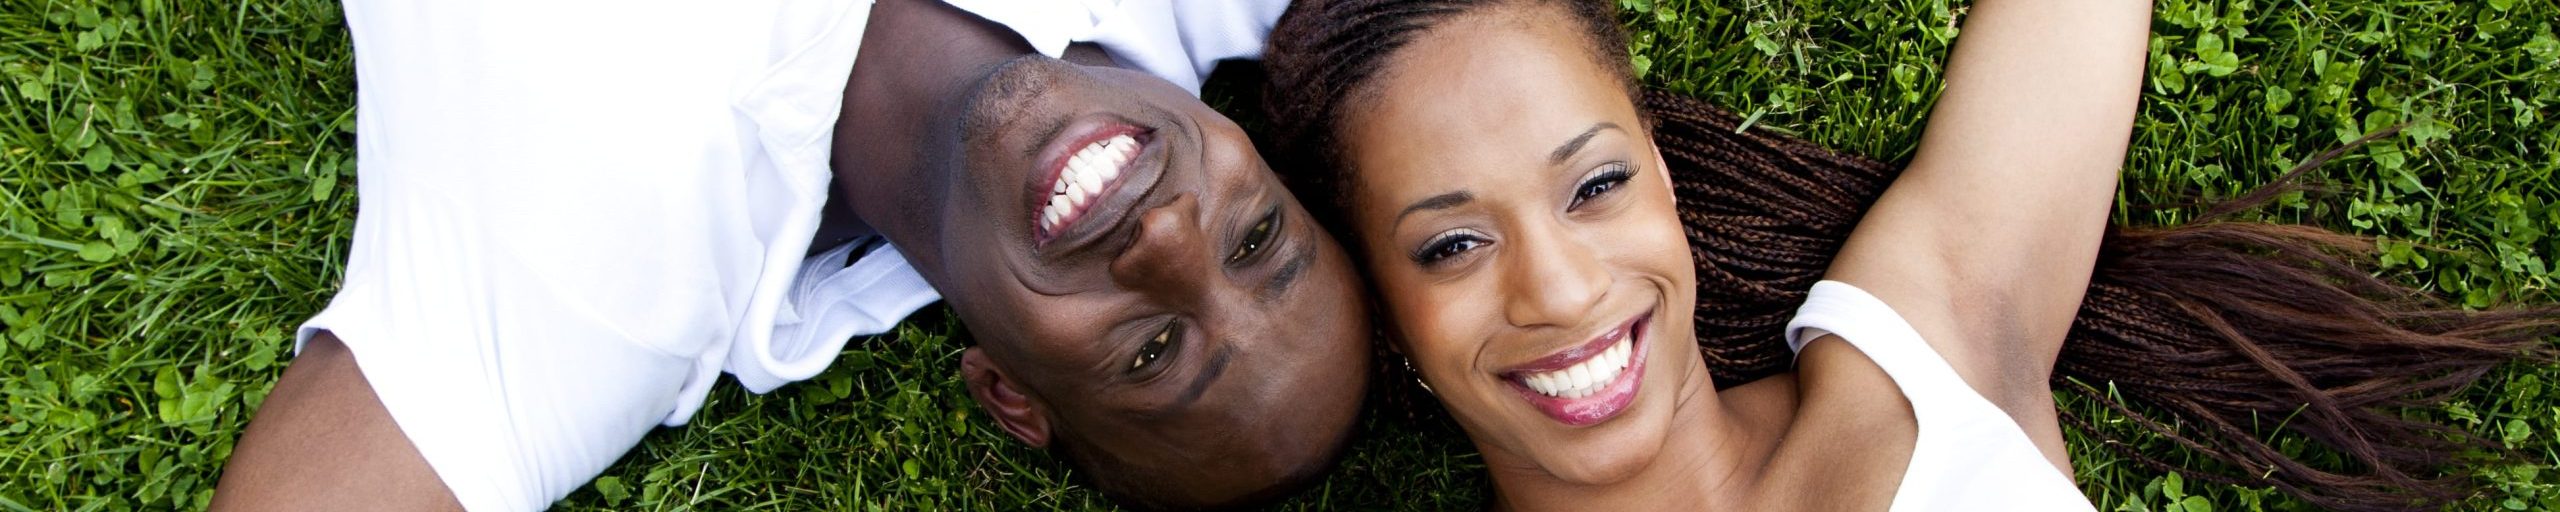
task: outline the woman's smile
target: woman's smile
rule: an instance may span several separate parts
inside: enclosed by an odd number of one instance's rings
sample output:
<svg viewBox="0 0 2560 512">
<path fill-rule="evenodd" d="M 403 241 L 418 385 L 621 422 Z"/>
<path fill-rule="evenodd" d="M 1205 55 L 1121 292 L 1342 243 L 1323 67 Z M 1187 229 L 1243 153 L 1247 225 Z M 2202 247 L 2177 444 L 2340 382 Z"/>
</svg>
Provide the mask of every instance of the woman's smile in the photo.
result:
<svg viewBox="0 0 2560 512">
<path fill-rule="evenodd" d="M 1534 408 L 1553 419 L 1572 427 L 1583 427 L 1597 424 L 1617 416 L 1632 404 L 1642 383 L 1646 346 L 1652 313 L 1648 311 L 1628 320 L 1580 345 L 1501 372 L 1500 376 Z"/>
<path fill-rule="evenodd" d="M 1680 405 L 1712 390 L 1691 329 L 1697 293 L 1694 267 L 1674 196 L 1641 116 L 1618 82 L 1580 48 L 1581 34 L 1540 24 L 1524 35 L 1505 13 L 1461 17 L 1403 49 L 1413 59 L 1360 94 L 1425 100 L 1362 103 L 1340 122 L 1342 164 L 1315 167 L 1345 171 L 1340 196 L 1350 233 L 1360 241 L 1399 347 L 1474 440 L 1490 465 L 1523 469 L 1520 477 L 1600 488 L 1644 475 L 1681 427 Z"/>
</svg>

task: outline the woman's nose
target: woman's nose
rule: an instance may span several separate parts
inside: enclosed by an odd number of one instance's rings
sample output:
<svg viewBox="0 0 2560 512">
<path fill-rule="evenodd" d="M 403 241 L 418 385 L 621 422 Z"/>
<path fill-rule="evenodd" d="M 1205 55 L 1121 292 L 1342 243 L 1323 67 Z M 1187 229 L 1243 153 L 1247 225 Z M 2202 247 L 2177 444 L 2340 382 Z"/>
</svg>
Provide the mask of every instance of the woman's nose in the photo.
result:
<svg viewBox="0 0 2560 512">
<path fill-rule="evenodd" d="M 1580 326 L 1605 294 L 1610 284 L 1609 274 L 1591 248 L 1573 237 L 1564 236 L 1560 225 L 1518 230 L 1503 254 L 1506 258 L 1505 269 L 1506 319 L 1516 327 L 1555 326 Z"/>
</svg>

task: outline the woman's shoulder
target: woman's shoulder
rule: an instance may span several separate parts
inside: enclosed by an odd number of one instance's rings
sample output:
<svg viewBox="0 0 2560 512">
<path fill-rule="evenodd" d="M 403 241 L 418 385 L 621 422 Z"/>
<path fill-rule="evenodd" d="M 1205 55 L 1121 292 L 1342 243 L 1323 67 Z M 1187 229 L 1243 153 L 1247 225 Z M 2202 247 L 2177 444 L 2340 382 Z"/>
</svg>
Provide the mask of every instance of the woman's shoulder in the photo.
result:
<svg viewBox="0 0 2560 512">
<path fill-rule="evenodd" d="M 1793 383 L 1796 400 L 1793 418 L 1764 475 L 1761 503 L 1777 504 L 1771 510 L 1880 510 L 1889 506 L 1896 494 L 1918 442 L 1918 424 L 1911 405 L 1887 373 L 1854 346 L 1835 335 L 1822 335 L 1804 344 Z"/>
<path fill-rule="evenodd" d="M 2017 316 L 2006 314 L 2005 299 L 1964 291 L 1932 295 L 1926 288 L 1935 283 L 1887 279 L 1864 279 L 1853 285 L 1847 280 L 1818 283 L 1787 330 L 1796 341 L 1826 334 L 1864 355 L 1862 362 L 1883 366 L 1908 401 L 1919 402 L 1919 408 L 1939 410 L 1938 415 L 2000 414 L 2019 426 L 2060 466 L 2063 459 L 2059 427 L 2049 382 L 2053 357 L 2039 345 L 2019 338 L 2032 335 L 2012 323 Z M 1946 298 L 1941 301 L 1924 300 L 1933 296 Z"/>
<path fill-rule="evenodd" d="M 2012 413 L 2050 406 L 2049 378 L 2054 357 L 2045 344 L 2028 343 L 2029 331 L 2017 325 L 2018 318 L 2005 306 L 2012 298 L 1926 279 L 1882 279 L 1826 280 L 1816 285 L 1788 329 L 1791 338 L 1800 343 L 1816 333 L 1836 333 L 1852 346 L 1861 347 L 1878 363 L 1894 367 L 1890 373 L 1911 381 L 1901 382 L 1903 389 L 1926 388 L 1930 394 L 1952 394 L 1961 389 L 1982 397 Z"/>
</svg>

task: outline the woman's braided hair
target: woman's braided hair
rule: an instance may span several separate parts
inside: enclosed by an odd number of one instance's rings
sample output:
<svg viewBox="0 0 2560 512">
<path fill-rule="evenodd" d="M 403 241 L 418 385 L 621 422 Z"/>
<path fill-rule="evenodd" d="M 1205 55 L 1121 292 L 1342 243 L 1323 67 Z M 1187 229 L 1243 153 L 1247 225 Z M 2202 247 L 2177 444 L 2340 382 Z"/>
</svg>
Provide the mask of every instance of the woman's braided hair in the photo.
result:
<svg viewBox="0 0 2560 512">
<path fill-rule="evenodd" d="M 2560 331 L 2560 311 L 2544 305 L 2475 312 L 2453 308 L 2423 293 L 2369 274 L 2371 240 L 2306 226 L 2237 222 L 2204 222 L 2177 227 L 2110 227 L 2088 290 L 2055 367 L 2054 386 L 2103 403 L 2147 430 L 2228 466 L 2218 471 L 2196 472 L 2144 452 L 2064 410 L 2064 421 L 2138 463 L 2231 484 L 2272 486 L 2322 507 L 2345 510 L 2405 510 L 2459 497 L 2471 486 L 2444 469 L 2463 448 L 2495 448 L 2457 428 L 2395 415 L 2395 410 L 2434 403 L 2460 390 L 2503 362 L 2551 355 L 2541 339 Z M 1266 60 L 1265 104 L 1271 118 L 1274 169 L 1340 233 L 1353 173 L 1341 152 L 1342 116 L 1373 100 L 1370 85 L 1402 45 L 1455 15 L 1494 4 L 1532 2 L 1567 14 L 1587 30 L 1593 57 L 1616 72 L 1649 121 L 1650 136 L 1665 158 L 1697 273 L 1696 336 L 1720 388 L 1791 370 L 1782 328 L 1868 209 L 1901 169 L 1762 130 L 1745 129 L 1737 117 L 1692 98 L 1639 88 L 1627 66 L 1626 42 L 1611 6 L 1596 0 L 1301 0 L 1275 27 Z M 2276 422 L 2350 461 L 2340 467 L 2318 467 L 2282 453 L 2255 429 Z M 2271 185 L 2208 212 L 2207 218 L 2257 205 L 2287 189 L 2282 184 L 2346 150 L 2342 147 L 2305 162 Z"/>
</svg>

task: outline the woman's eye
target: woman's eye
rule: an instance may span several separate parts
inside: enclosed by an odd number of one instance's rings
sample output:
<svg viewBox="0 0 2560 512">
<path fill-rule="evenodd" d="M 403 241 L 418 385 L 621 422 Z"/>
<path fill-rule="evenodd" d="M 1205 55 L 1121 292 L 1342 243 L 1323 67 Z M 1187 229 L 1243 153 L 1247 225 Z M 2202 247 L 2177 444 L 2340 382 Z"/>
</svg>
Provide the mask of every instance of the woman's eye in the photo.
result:
<svg viewBox="0 0 2560 512">
<path fill-rule="evenodd" d="M 1597 174 L 1587 179 L 1577 186 L 1570 207 L 1578 207 L 1587 200 L 1601 196 L 1615 190 L 1630 179 L 1632 174 L 1625 164 L 1613 163 L 1607 165 Z"/>
<path fill-rule="evenodd" d="M 1270 240 L 1279 218 L 1279 211 L 1275 208 L 1255 223 L 1248 231 L 1226 260 L 1227 264 L 1233 264 L 1244 260 L 1258 253 Z"/>
<path fill-rule="evenodd" d="M 1180 323 L 1169 323 L 1142 346 L 1138 354 L 1132 362 L 1131 370 L 1143 369 L 1160 358 L 1167 349 L 1172 341 L 1178 339 L 1179 335 Z"/>
<path fill-rule="evenodd" d="M 1453 234 L 1434 239 L 1413 255 L 1414 262 L 1426 266 L 1430 266 L 1461 255 L 1484 245 L 1486 240 L 1470 234 Z"/>
</svg>

